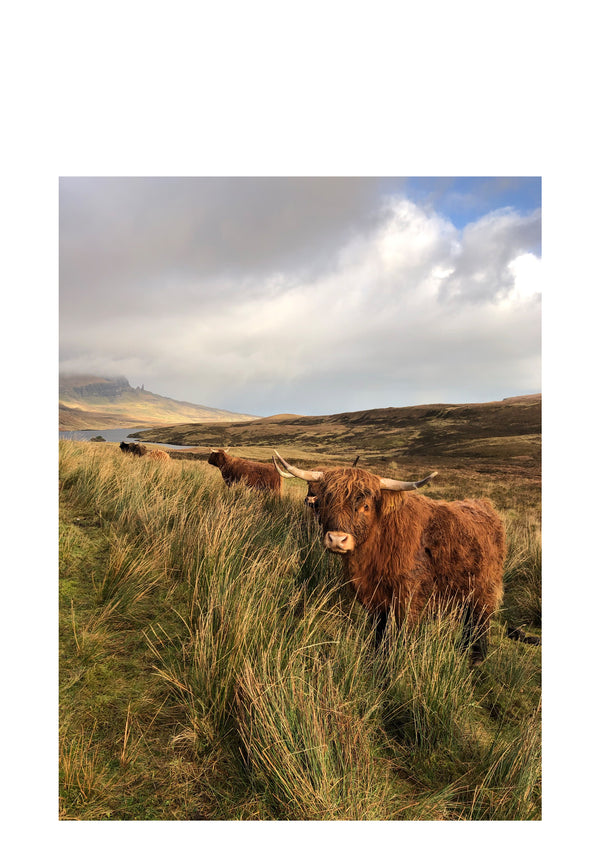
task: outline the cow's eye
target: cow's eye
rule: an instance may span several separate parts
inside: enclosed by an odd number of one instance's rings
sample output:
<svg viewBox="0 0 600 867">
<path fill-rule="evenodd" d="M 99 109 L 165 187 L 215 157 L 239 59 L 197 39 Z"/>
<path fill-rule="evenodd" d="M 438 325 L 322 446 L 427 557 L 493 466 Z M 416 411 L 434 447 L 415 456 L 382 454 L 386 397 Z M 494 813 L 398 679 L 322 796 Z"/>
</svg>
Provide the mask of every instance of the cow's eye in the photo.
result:
<svg viewBox="0 0 600 867">
<path fill-rule="evenodd" d="M 368 503 L 364 503 L 361 508 L 362 508 L 362 511 L 367 512 L 370 510 L 370 506 Z"/>
</svg>

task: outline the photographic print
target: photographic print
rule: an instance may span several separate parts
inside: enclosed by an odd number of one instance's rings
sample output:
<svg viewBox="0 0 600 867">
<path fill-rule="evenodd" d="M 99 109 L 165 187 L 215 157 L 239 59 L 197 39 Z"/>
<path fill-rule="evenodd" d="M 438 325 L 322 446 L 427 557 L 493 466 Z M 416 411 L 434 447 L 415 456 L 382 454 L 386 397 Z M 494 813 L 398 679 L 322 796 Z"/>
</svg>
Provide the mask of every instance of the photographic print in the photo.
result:
<svg viewBox="0 0 600 867">
<path fill-rule="evenodd" d="M 384 176 L 64 177 L 59 180 L 60 314 L 59 816 L 61 820 L 524 821 L 541 819 L 541 177 L 393 177 Z"/>
</svg>

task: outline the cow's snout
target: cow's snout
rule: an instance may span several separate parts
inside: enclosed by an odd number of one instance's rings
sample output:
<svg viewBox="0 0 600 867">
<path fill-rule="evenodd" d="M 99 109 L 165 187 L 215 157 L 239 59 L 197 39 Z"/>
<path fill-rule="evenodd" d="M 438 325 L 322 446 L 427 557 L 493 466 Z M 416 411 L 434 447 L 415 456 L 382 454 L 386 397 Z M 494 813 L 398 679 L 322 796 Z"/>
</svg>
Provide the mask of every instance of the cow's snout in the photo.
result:
<svg viewBox="0 0 600 867">
<path fill-rule="evenodd" d="M 329 531 L 325 534 L 324 541 L 325 547 L 332 552 L 342 553 L 346 553 L 354 550 L 355 541 L 353 535 L 341 532 Z"/>
</svg>

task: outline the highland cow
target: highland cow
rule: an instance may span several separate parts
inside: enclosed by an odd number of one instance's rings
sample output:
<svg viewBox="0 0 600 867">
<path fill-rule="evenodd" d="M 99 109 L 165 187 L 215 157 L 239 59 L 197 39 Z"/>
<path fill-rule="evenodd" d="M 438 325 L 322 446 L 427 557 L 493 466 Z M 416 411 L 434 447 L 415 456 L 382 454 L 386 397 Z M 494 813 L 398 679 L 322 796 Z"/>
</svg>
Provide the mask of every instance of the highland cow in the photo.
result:
<svg viewBox="0 0 600 867">
<path fill-rule="evenodd" d="M 207 462 L 219 469 L 226 485 L 230 486 L 237 482 L 242 482 L 252 488 L 269 490 L 278 495 L 281 495 L 282 479 L 276 469 L 269 464 L 228 455 L 223 449 L 212 449 Z"/>
<path fill-rule="evenodd" d="M 146 446 L 138 443 L 127 443 L 122 441 L 119 447 L 122 452 L 130 454 L 134 456 L 142 457 L 146 454 L 147 450 Z"/>
<path fill-rule="evenodd" d="M 147 452 L 147 457 L 149 460 L 162 461 L 167 461 L 171 460 L 170 455 L 166 451 L 159 449 L 152 449 Z"/>
<path fill-rule="evenodd" d="M 482 660 L 486 652 L 490 618 L 500 605 L 503 592 L 503 566 L 506 550 L 504 526 L 489 500 L 468 500 L 456 502 L 435 501 L 418 494 L 406 494 L 428 483 L 437 472 L 418 482 L 406 482 L 380 477 L 361 469 L 341 468 L 312 471 L 298 470 L 275 453 L 290 473 L 308 482 L 315 497 L 314 506 L 322 530 L 325 549 L 342 556 L 345 576 L 355 589 L 358 598 L 374 618 L 376 643 L 380 643 L 390 614 L 399 622 L 416 623 L 422 615 L 437 605 L 462 606 L 464 613 L 464 646 L 470 648 L 474 661 Z"/>
</svg>

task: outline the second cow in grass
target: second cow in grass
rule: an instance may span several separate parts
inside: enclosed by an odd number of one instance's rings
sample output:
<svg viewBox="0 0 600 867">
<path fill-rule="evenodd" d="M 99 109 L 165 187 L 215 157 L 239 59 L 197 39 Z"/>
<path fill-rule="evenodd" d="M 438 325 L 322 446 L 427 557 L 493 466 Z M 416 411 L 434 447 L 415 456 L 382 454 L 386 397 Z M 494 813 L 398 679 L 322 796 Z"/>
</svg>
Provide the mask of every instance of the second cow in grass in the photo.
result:
<svg viewBox="0 0 600 867">
<path fill-rule="evenodd" d="M 281 495 L 282 478 L 273 465 L 260 462 L 232 456 L 222 449 L 212 449 L 207 462 L 219 469 L 225 483 L 229 486 L 237 482 L 241 482 L 252 488 L 269 490 L 278 495 Z"/>
</svg>

